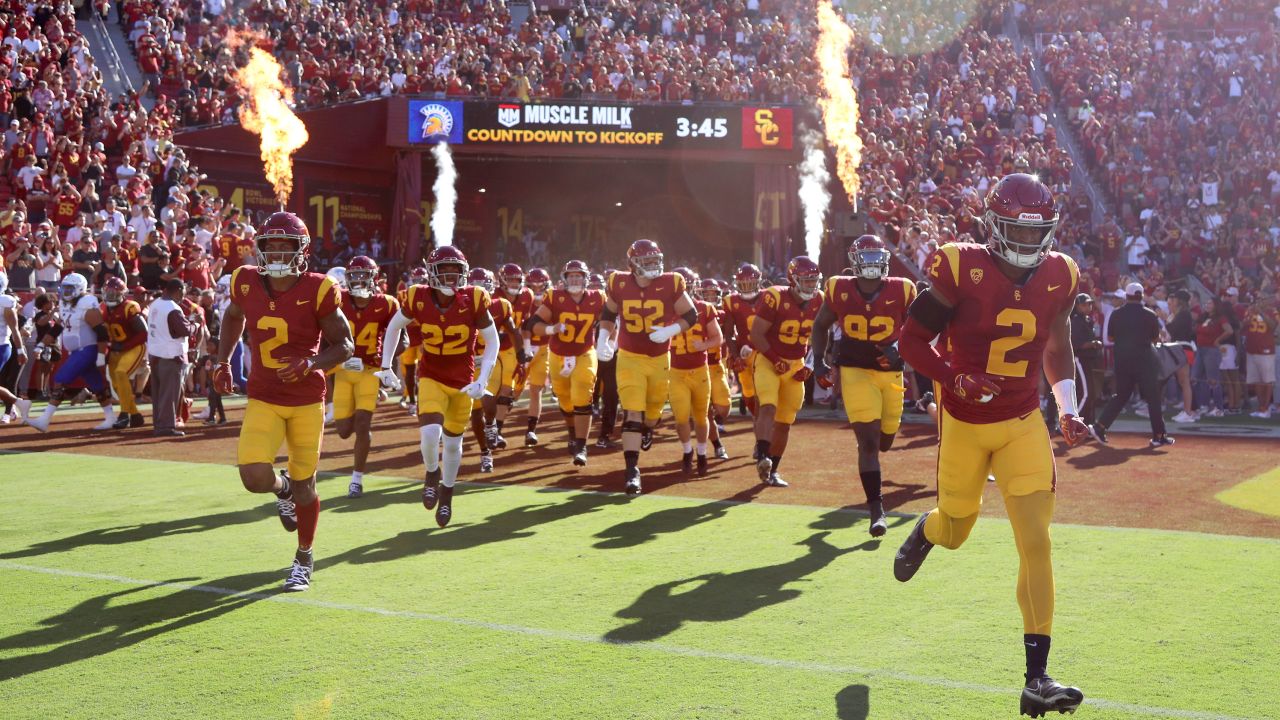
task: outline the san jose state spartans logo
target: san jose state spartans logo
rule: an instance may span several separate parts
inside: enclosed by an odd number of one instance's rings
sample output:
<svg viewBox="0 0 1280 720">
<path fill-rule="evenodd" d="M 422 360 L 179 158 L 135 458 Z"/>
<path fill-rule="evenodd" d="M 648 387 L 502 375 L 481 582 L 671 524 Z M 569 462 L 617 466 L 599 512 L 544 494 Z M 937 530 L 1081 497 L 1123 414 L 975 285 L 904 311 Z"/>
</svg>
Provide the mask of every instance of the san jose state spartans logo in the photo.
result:
<svg viewBox="0 0 1280 720">
<path fill-rule="evenodd" d="M 453 117 L 446 107 L 434 103 L 423 106 L 419 111 L 422 117 L 421 136 L 423 140 L 447 140 L 450 136 L 454 122 Z"/>
</svg>

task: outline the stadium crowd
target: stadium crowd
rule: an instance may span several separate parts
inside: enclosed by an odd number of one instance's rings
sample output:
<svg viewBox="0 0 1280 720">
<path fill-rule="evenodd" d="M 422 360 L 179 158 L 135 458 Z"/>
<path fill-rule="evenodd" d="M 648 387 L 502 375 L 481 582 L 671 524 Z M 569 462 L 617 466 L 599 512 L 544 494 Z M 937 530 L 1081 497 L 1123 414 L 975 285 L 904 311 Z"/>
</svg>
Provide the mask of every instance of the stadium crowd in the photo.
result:
<svg viewBox="0 0 1280 720">
<path fill-rule="evenodd" d="M 562 96 L 638 102 L 801 101 L 817 93 L 809 50 L 816 28 L 799 3 L 783 1 L 590 3 L 561 14 L 535 13 L 515 28 L 505 4 L 416 0 L 367 4 L 152 2 L 133 0 L 115 6 L 155 102 L 153 110 L 137 94 L 110 99 L 68 3 L 3 17 L 5 56 L 13 69 L 0 83 L 0 124 L 3 134 L 0 230 L 7 283 L 27 321 L 54 331 L 26 341 L 56 348 L 57 290 L 64 276 L 78 272 L 96 292 L 117 276 L 143 305 L 171 279 L 184 280 L 192 307 L 203 307 L 204 336 L 216 336 L 217 280 L 253 258 L 255 218 L 201 188 L 202 177 L 170 139 L 176 126 L 233 121 L 237 99 L 230 75 L 238 58 L 225 41 L 233 30 L 252 29 L 281 59 L 301 107 L 395 93 L 494 96 L 530 101 Z M 1274 18 L 1259 1 L 1066 7 L 1039 2 L 1019 7 L 1023 32 L 1039 34 L 1049 87 L 1036 92 L 1029 73 L 1035 56 L 999 34 L 1005 3 L 913 16 L 885 10 L 844 9 L 859 38 L 849 56 L 862 107 L 864 210 L 869 230 L 885 236 L 908 268 L 917 269 L 939 244 L 983 238 L 980 201 L 996 178 L 1016 170 L 1035 172 L 1052 184 L 1067 219 L 1057 231 L 1058 247 L 1081 263 L 1083 290 L 1099 300 L 1092 317 L 1105 341 L 1105 319 L 1129 282 L 1140 282 L 1175 339 L 1193 343 L 1194 400 L 1184 403 L 1182 419 L 1248 410 L 1244 357 L 1262 352 L 1275 310 L 1280 164 L 1265 139 L 1276 136 Z M 1090 198 L 1070 182 L 1073 164 L 1048 116 L 1054 104 L 1065 112 L 1088 157 L 1087 169 L 1106 191 L 1107 222 L 1094 230 Z M 49 361 L 4 371 L 19 394 L 40 396 L 50 368 Z M 729 277 L 734 264 L 672 254 L 706 276 Z M 568 259 L 554 246 L 536 249 L 553 269 Z M 1177 317 L 1184 304 L 1198 330 L 1188 337 Z M 203 392 L 198 371 L 189 378 L 189 392 Z M 1265 413 L 1263 389 L 1254 387 L 1257 412 Z M 1195 291 L 1181 304 L 1172 295 L 1185 286 Z"/>
</svg>

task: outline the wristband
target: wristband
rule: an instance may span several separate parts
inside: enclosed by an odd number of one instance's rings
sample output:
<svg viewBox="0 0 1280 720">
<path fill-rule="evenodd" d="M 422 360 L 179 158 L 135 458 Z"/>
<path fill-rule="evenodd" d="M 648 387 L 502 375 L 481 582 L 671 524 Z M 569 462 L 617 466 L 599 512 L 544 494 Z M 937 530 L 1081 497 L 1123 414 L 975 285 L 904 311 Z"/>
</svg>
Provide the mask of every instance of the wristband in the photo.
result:
<svg viewBox="0 0 1280 720">
<path fill-rule="evenodd" d="M 1052 391 L 1053 395 L 1058 406 L 1060 415 L 1079 415 L 1077 403 L 1075 383 L 1074 379 L 1064 379 L 1053 384 Z"/>
</svg>

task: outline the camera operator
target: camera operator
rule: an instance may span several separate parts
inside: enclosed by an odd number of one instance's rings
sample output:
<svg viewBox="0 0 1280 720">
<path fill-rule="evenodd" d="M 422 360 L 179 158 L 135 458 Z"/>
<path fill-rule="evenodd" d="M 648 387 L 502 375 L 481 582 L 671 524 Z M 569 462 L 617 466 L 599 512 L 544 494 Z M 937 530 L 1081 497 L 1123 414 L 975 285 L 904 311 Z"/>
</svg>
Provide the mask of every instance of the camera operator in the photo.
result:
<svg viewBox="0 0 1280 720">
<path fill-rule="evenodd" d="M 1143 305 L 1144 289 L 1140 283 L 1132 282 L 1125 287 L 1126 304 L 1112 312 L 1108 328 L 1108 337 L 1114 344 L 1116 392 L 1104 408 L 1097 424 L 1092 427 L 1098 440 L 1106 443 L 1106 430 L 1114 421 L 1136 388 L 1147 403 L 1152 431 L 1151 448 L 1173 444 L 1174 440 L 1166 434 L 1158 374 L 1158 363 L 1153 345 L 1159 339 L 1160 323 L 1155 313 Z"/>
</svg>

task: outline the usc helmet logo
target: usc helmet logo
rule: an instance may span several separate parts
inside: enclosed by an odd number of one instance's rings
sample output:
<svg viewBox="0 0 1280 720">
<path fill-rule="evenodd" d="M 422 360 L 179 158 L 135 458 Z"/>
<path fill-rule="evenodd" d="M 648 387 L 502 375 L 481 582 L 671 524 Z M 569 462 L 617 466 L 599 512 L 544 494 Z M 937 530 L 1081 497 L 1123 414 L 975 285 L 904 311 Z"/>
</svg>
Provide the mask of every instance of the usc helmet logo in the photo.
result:
<svg viewBox="0 0 1280 720">
<path fill-rule="evenodd" d="M 766 146 L 773 146 L 778 144 L 780 140 L 780 127 L 774 120 L 773 111 L 769 109 L 757 109 L 754 114 L 754 130 L 762 144 Z"/>
</svg>

